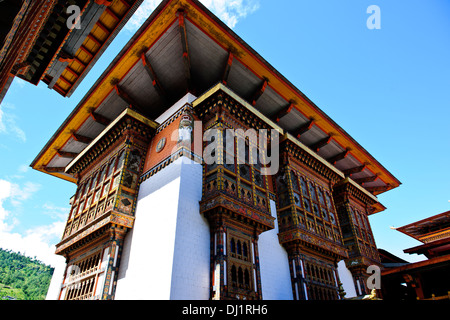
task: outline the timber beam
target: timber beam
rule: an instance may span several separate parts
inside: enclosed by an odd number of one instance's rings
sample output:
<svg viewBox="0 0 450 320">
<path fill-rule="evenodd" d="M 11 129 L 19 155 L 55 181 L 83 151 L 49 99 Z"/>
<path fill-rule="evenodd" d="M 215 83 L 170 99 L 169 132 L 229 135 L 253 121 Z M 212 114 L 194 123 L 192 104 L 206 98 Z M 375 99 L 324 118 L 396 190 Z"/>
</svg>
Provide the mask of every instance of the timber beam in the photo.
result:
<svg viewBox="0 0 450 320">
<path fill-rule="evenodd" d="M 151 64 L 149 60 L 146 56 L 144 52 L 141 57 L 142 62 L 145 69 L 145 70 L 150 77 L 152 81 L 152 84 L 155 89 L 159 95 L 159 96 L 165 100 L 167 100 L 167 97 L 166 92 L 162 86 Z"/>
<path fill-rule="evenodd" d="M 343 170 L 344 175 L 347 176 L 351 176 L 349 175 L 353 174 L 361 172 L 367 168 L 367 166 L 365 163 L 364 165 L 352 168 L 345 170 Z"/>
<path fill-rule="evenodd" d="M 327 137 L 322 139 L 315 143 L 310 146 L 309 146 L 313 151 L 318 152 L 323 147 L 327 145 L 331 142 L 332 137 L 331 136 L 327 136 Z"/>
<path fill-rule="evenodd" d="M 266 89 L 268 84 L 268 80 L 266 79 L 262 79 L 264 80 L 258 89 L 256 90 L 251 99 L 251 102 L 252 106 L 255 106 L 257 102 L 258 99 L 262 96 Z"/>
<path fill-rule="evenodd" d="M 46 167 L 42 168 L 47 172 L 50 173 L 61 173 L 65 172 L 65 167 Z"/>
<path fill-rule="evenodd" d="M 365 189 L 370 192 L 372 193 L 375 192 L 382 192 L 386 191 L 390 188 L 390 184 L 385 185 L 387 186 L 370 187 L 366 187 Z"/>
<path fill-rule="evenodd" d="M 91 138 L 87 137 L 74 133 L 72 134 L 72 138 L 76 141 L 82 143 L 89 144 L 94 140 Z"/>
<path fill-rule="evenodd" d="M 184 10 L 179 10 L 177 14 L 178 14 L 179 22 L 179 29 L 181 37 L 182 46 L 183 54 L 183 61 L 185 69 L 185 74 L 187 83 L 188 91 L 192 91 L 191 66 L 190 57 L 189 53 L 189 49 L 185 19 L 185 14 Z"/>
<path fill-rule="evenodd" d="M 308 131 L 311 130 L 314 124 L 314 119 L 312 118 L 310 118 L 309 121 L 304 124 L 300 127 L 294 131 L 293 135 L 298 139 L 300 139 L 301 135 L 302 135 Z"/>
<path fill-rule="evenodd" d="M 141 113 L 143 113 L 145 116 L 144 110 L 129 94 L 117 85 L 115 85 L 114 88 L 118 96 L 125 102 L 129 105 L 131 109 L 134 109 Z"/>
<path fill-rule="evenodd" d="M 74 158 L 78 156 L 79 154 L 80 153 L 67 152 L 58 150 L 57 153 L 58 156 L 62 158 Z"/>
<path fill-rule="evenodd" d="M 378 179 L 378 175 L 373 175 L 375 176 L 366 177 L 362 178 L 354 179 L 355 182 L 362 185 L 364 183 L 372 182 L 377 180 Z"/>
<path fill-rule="evenodd" d="M 346 150 L 326 160 L 329 162 L 334 165 L 339 161 L 344 159 L 349 155 L 350 151 L 351 150 L 347 149 Z"/>
<path fill-rule="evenodd" d="M 90 116 L 94 121 L 105 126 L 108 126 L 111 122 L 111 120 L 100 114 L 93 111 L 91 111 Z"/>
<path fill-rule="evenodd" d="M 227 63 L 224 70 L 221 81 L 225 85 L 227 85 L 228 77 L 232 67 L 234 57 L 231 51 L 230 51 L 228 55 Z"/>
<path fill-rule="evenodd" d="M 271 120 L 277 123 L 285 116 L 289 114 L 291 112 L 295 105 L 295 102 L 291 100 L 289 103 L 289 105 L 285 107 L 271 117 Z"/>
</svg>

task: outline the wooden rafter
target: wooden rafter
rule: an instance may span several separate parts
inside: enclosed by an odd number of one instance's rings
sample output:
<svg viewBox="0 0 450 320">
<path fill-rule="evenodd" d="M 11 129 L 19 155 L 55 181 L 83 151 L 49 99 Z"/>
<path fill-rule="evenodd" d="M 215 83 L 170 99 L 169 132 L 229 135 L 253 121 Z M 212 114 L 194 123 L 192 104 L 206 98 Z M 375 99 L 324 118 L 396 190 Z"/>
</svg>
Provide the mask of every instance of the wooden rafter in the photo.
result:
<svg viewBox="0 0 450 320">
<path fill-rule="evenodd" d="M 298 139 L 302 136 L 301 135 L 305 133 L 311 129 L 313 129 L 312 128 L 314 124 L 314 119 L 310 118 L 310 120 L 304 124 L 299 128 L 294 131 L 293 135 Z"/>
<path fill-rule="evenodd" d="M 343 170 L 344 175 L 346 176 L 350 176 L 351 174 L 355 174 L 361 172 L 368 167 L 367 166 L 366 164 L 359 166 L 345 170 Z"/>
<path fill-rule="evenodd" d="M 146 56 L 144 52 L 141 57 L 142 62 L 145 70 L 150 77 L 152 81 L 152 84 L 155 89 L 159 95 L 159 96 L 165 100 L 166 100 L 167 96 L 166 97 L 166 92 L 162 86 L 151 64 L 149 60 Z"/>
<path fill-rule="evenodd" d="M 93 111 L 90 113 L 90 117 L 96 122 L 101 124 L 105 126 L 108 126 L 111 122 L 111 120 L 100 114 Z"/>
<path fill-rule="evenodd" d="M 67 152 L 58 150 L 57 153 L 58 156 L 62 158 L 73 158 L 77 157 L 79 153 Z"/>
<path fill-rule="evenodd" d="M 143 113 L 144 109 L 126 92 L 123 88 L 119 87 L 119 85 L 115 85 L 114 87 L 117 94 L 122 100 L 130 106 L 130 108 L 137 110 L 139 112 Z"/>
<path fill-rule="evenodd" d="M 371 176 L 362 178 L 354 179 L 355 182 L 359 184 L 360 184 L 376 181 L 378 179 L 378 175 L 373 175 L 375 176 Z"/>
<path fill-rule="evenodd" d="M 87 137 L 74 133 L 73 132 L 72 137 L 73 139 L 78 142 L 88 144 L 92 142 L 94 140 L 91 138 Z"/>
<path fill-rule="evenodd" d="M 365 187 L 366 190 L 372 193 L 375 192 L 382 192 L 386 191 L 390 188 L 390 184 L 388 184 L 384 186 L 372 187 Z"/>
<path fill-rule="evenodd" d="M 320 149 L 330 143 L 332 138 L 331 136 L 328 136 L 324 138 L 315 143 L 310 146 L 309 146 L 313 151 L 318 152 L 319 152 Z"/>
<path fill-rule="evenodd" d="M 285 116 L 289 114 L 291 112 L 295 105 L 294 101 L 290 101 L 289 105 L 282 109 L 281 110 L 271 117 L 271 120 L 277 123 Z"/>
<path fill-rule="evenodd" d="M 45 167 L 43 168 L 46 172 L 53 173 L 60 173 L 65 172 L 65 167 Z"/>
<path fill-rule="evenodd" d="M 254 107 L 256 104 L 258 99 L 262 96 L 266 89 L 268 84 L 268 80 L 266 79 L 264 79 L 264 80 L 260 86 L 255 92 L 251 100 L 251 103 Z"/>
<path fill-rule="evenodd" d="M 339 161 L 346 158 L 349 154 L 350 150 L 348 149 L 326 160 L 329 162 L 334 165 Z"/>
<path fill-rule="evenodd" d="M 227 64 L 226 64 L 223 75 L 222 76 L 222 83 L 225 85 L 227 85 L 228 77 L 232 67 L 234 57 L 231 51 L 228 54 Z"/>
<path fill-rule="evenodd" d="M 191 67 L 188 42 L 186 26 L 185 21 L 185 12 L 181 9 L 178 13 L 179 23 L 179 27 L 181 38 L 182 47 L 183 53 L 183 61 L 185 69 L 185 74 L 188 88 L 188 92 L 192 90 Z"/>
</svg>

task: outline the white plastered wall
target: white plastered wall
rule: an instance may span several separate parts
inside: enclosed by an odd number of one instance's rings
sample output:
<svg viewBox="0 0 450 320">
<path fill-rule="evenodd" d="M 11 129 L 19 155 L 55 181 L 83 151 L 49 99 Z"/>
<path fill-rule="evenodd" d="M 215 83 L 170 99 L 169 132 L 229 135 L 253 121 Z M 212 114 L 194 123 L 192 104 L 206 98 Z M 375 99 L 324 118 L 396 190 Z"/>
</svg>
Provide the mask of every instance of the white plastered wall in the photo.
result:
<svg viewBox="0 0 450 320">
<path fill-rule="evenodd" d="M 65 259 L 65 258 L 61 256 L 56 256 L 58 257 L 54 259 L 58 261 L 57 262 L 54 266 L 54 271 L 52 277 L 46 297 L 46 300 L 58 300 L 60 295 L 62 283 L 64 279 L 64 274 L 66 266 Z"/>
<path fill-rule="evenodd" d="M 142 183 L 140 187 L 136 209 L 136 220 L 133 228 L 126 236 L 120 264 L 115 299 L 121 299 L 209 299 L 209 244 L 210 240 L 208 224 L 199 213 L 199 203 L 202 191 L 202 166 L 184 157 L 182 157 Z"/>
<path fill-rule="evenodd" d="M 288 256 L 286 251 L 279 242 L 278 237 L 278 223 L 275 219 L 275 228 L 271 230 L 264 232 L 259 236 L 258 247 L 259 251 L 261 280 L 262 294 L 263 299 L 268 300 L 292 300 L 293 298 Z M 271 213 L 273 217 L 277 219 L 276 206 L 274 201 L 270 200 Z"/>
<path fill-rule="evenodd" d="M 341 260 L 338 264 L 338 272 L 340 280 L 342 284 L 343 288 L 346 293 L 345 298 L 357 297 L 356 296 L 356 292 L 353 277 L 351 273 L 346 266 L 344 260 Z"/>
</svg>

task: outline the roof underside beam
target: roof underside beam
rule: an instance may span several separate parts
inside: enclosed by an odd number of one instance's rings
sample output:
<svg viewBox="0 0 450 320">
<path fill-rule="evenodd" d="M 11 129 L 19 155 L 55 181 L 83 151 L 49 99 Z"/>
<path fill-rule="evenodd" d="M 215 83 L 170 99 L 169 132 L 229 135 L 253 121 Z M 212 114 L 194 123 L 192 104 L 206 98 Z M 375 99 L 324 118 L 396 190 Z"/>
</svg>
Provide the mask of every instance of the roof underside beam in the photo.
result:
<svg viewBox="0 0 450 320">
<path fill-rule="evenodd" d="M 352 174 L 358 173 L 363 171 L 363 170 L 367 168 L 367 166 L 365 163 L 364 165 L 352 168 L 345 170 L 343 170 L 344 175 L 346 176 L 350 176 Z"/>
<path fill-rule="evenodd" d="M 298 140 L 301 136 L 302 135 L 308 131 L 311 130 L 314 124 L 314 119 L 310 118 L 310 120 L 294 131 L 293 134 Z"/>
<path fill-rule="evenodd" d="M 271 117 L 271 121 L 272 120 L 277 123 L 285 116 L 289 114 L 291 112 L 295 105 L 294 101 L 290 101 L 288 106 L 285 107 Z"/>
<path fill-rule="evenodd" d="M 372 176 L 363 178 L 355 179 L 353 180 L 357 183 L 360 184 L 376 181 L 378 179 L 378 175 L 376 175 Z"/>
<path fill-rule="evenodd" d="M 87 137 L 74 133 L 72 134 L 72 138 L 76 141 L 82 143 L 89 144 L 94 140 L 91 138 Z"/>
<path fill-rule="evenodd" d="M 382 192 L 386 191 L 390 188 L 390 184 L 388 184 L 384 186 L 372 187 L 365 187 L 366 190 L 373 193 L 374 192 Z"/>
<path fill-rule="evenodd" d="M 256 90 L 251 99 L 251 103 L 254 107 L 256 105 L 257 101 L 263 94 L 267 87 L 268 81 L 267 79 L 263 79 L 263 81 L 259 88 Z"/>
<path fill-rule="evenodd" d="M 221 80 L 224 85 L 227 85 L 228 77 L 232 67 L 234 57 L 231 51 L 228 54 L 227 64 L 226 64 L 223 75 Z"/>
<path fill-rule="evenodd" d="M 183 60 L 188 91 L 192 91 L 191 66 L 189 51 L 188 41 L 185 20 L 185 13 L 183 10 L 179 10 L 177 14 L 178 14 L 179 20 L 179 29 L 181 37 L 182 48 L 183 52 Z"/>
<path fill-rule="evenodd" d="M 332 138 L 331 136 L 327 136 L 326 138 L 322 139 L 315 143 L 310 146 L 309 146 L 313 151 L 318 152 L 319 152 L 320 149 L 330 143 Z"/>
<path fill-rule="evenodd" d="M 339 161 L 346 158 L 351 150 L 347 149 L 346 150 L 326 160 L 329 162 L 334 165 Z"/>
<path fill-rule="evenodd" d="M 65 172 L 65 167 L 44 167 L 44 170 L 49 173 L 61 173 Z"/>
<path fill-rule="evenodd" d="M 58 156 L 62 158 L 74 158 L 79 155 L 77 154 L 79 153 L 68 152 L 58 150 L 57 153 Z"/>
<path fill-rule="evenodd" d="M 90 116 L 94 121 L 105 126 L 108 126 L 111 122 L 111 120 L 100 114 L 93 111 L 91 111 Z"/>
<path fill-rule="evenodd" d="M 152 80 L 152 84 L 155 89 L 161 98 L 165 101 L 167 100 L 166 90 L 164 89 L 159 80 L 147 56 L 143 52 L 141 59 L 145 70 L 151 79 Z"/>
<path fill-rule="evenodd" d="M 144 110 L 146 110 L 136 102 L 123 88 L 119 87 L 119 85 L 115 85 L 114 88 L 117 94 L 123 101 L 129 105 L 131 109 L 134 109 L 139 112 L 145 114 Z"/>
</svg>

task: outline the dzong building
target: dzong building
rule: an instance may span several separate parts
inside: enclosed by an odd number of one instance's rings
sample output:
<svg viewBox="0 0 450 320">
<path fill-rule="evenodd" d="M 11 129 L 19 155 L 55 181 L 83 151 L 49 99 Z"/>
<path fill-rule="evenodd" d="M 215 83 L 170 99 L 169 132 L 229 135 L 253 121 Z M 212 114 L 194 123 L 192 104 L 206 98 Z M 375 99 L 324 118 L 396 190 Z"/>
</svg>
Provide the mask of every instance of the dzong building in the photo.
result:
<svg viewBox="0 0 450 320">
<path fill-rule="evenodd" d="M 77 185 L 76 192 L 70 200 L 71 209 L 55 253 L 66 258 L 64 275 L 47 295 L 49 299 L 73 300 L 96 299 L 248 299 L 337 300 L 343 298 L 368 294 L 366 269 L 381 262 L 368 217 L 385 209 L 376 196 L 399 186 L 400 182 L 352 137 L 197 0 L 164 0 L 156 9 L 104 72 L 64 122 L 32 163 L 32 168 Z M 267 175 L 268 168 L 276 163 L 277 170 Z M 247 132 L 258 132 L 258 139 L 252 139 Z M 355 115 L 353 121 L 364 121 Z M 207 156 L 218 161 L 205 161 Z"/>
</svg>

